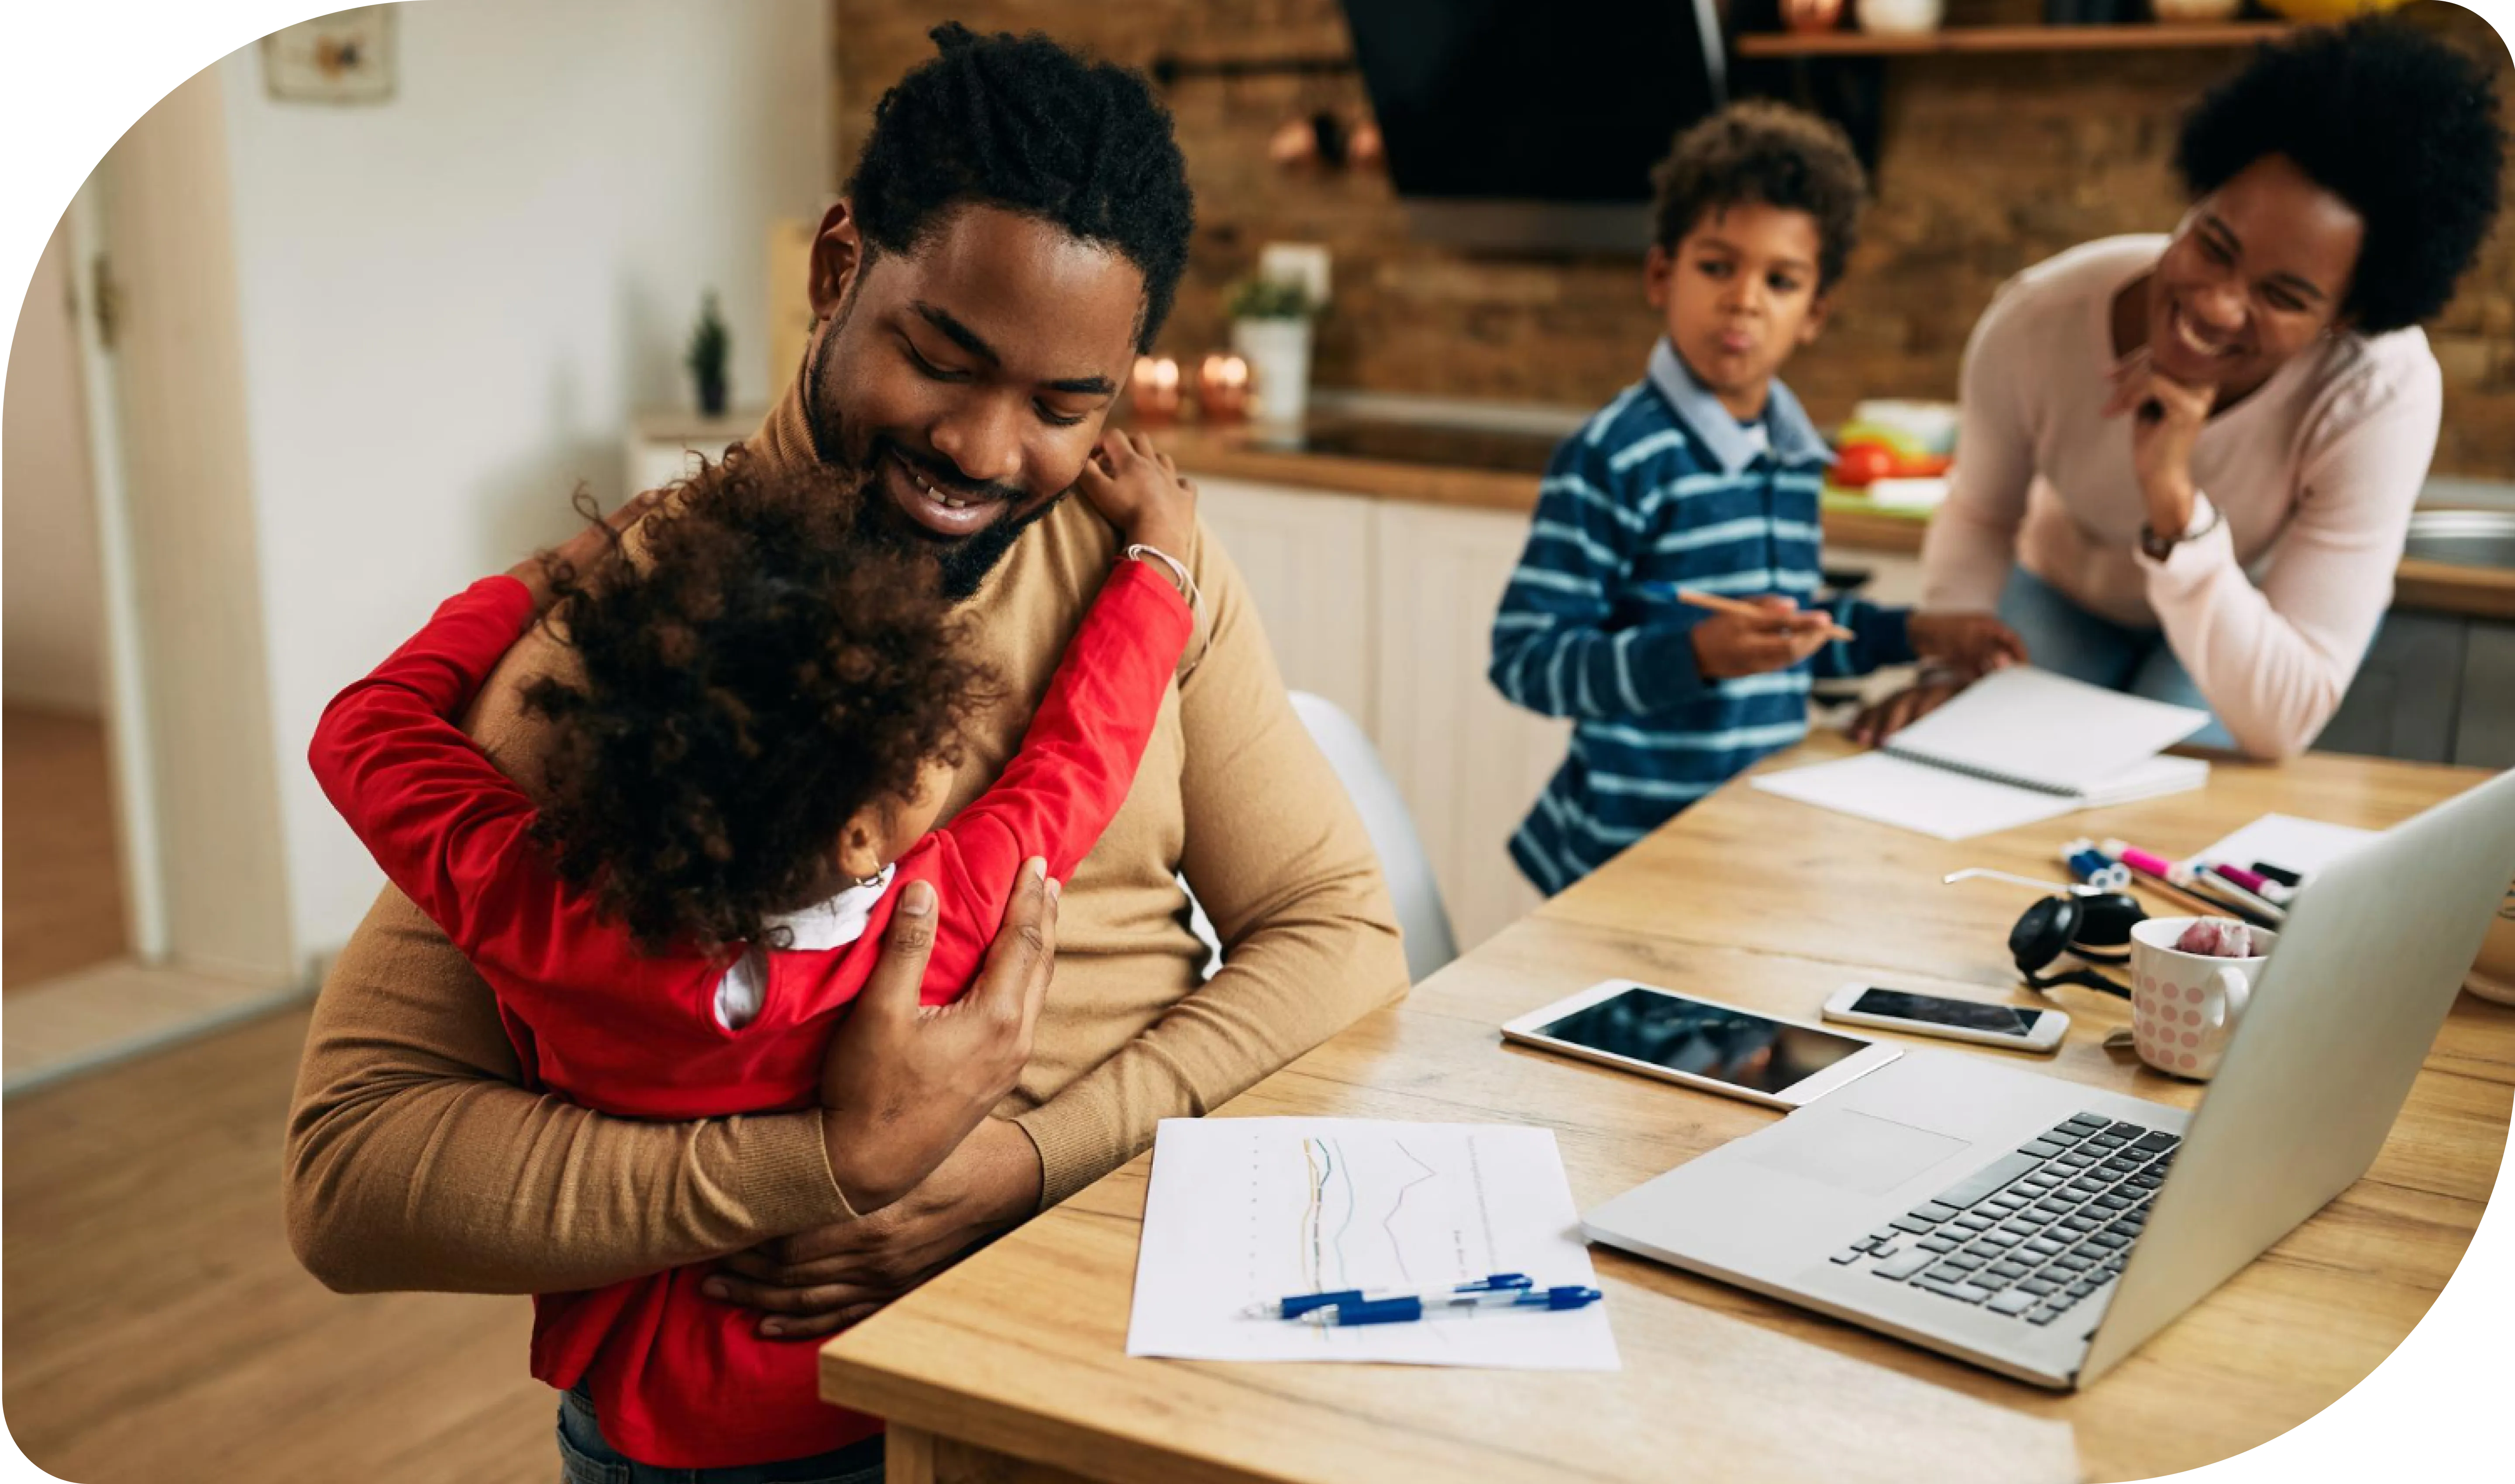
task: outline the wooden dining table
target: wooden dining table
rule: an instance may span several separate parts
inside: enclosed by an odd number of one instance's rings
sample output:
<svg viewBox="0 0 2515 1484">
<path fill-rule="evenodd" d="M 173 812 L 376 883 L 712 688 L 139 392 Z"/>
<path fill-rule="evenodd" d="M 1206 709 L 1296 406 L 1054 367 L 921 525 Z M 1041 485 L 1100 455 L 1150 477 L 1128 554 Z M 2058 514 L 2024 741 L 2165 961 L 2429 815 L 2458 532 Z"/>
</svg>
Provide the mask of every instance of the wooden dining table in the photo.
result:
<svg viewBox="0 0 2515 1484">
<path fill-rule="evenodd" d="M 1623 1366 L 1609 1375 L 1337 1364 L 1239 1364 L 1129 1358 L 1125 1341 L 1151 1159 L 1140 1156 L 825 1346 L 823 1397 L 888 1419 L 891 1481 L 1659 1480 L 2118 1480 L 2168 1474 L 2239 1454 L 2307 1421 L 2368 1375 L 2421 1319 L 2468 1247 L 2500 1164 L 2515 1089 L 2515 1010 L 2459 996 L 2378 1157 L 2363 1177 L 2085 1391 L 2045 1391 L 1803 1309 L 1605 1248 L 1592 1250 Z M 1950 843 L 1817 809 L 1734 782 L 1377 1012 L 1230 1101 L 1214 1116 L 1307 1115 L 1535 1125 L 1554 1130 L 1575 1200 L 1583 1211 L 1781 1116 L 1771 1109 L 1503 1043 L 1497 1026 L 1603 978 L 1627 977 L 1811 1021 L 1830 993 L 1850 980 L 2066 1008 L 2074 1023 L 2057 1055 L 1912 1041 L 2178 1106 L 2196 1106 L 2206 1086 L 2158 1074 L 2105 1037 L 2128 1021 L 2128 1004 L 2075 987 L 2041 1000 L 2022 987 L 2004 945 L 2008 927 L 2037 894 L 2026 886 L 1941 878 L 1976 865 L 2059 883 L 2065 839 L 2115 837 L 2179 858 L 2270 811 L 2374 828 L 2395 823 L 2477 782 L 2481 771 L 2311 754 L 2275 766 L 2220 759 L 2206 789 Z M 1822 735 L 1763 764 L 1785 768 L 1841 755 L 1849 744 Z"/>
</svg>

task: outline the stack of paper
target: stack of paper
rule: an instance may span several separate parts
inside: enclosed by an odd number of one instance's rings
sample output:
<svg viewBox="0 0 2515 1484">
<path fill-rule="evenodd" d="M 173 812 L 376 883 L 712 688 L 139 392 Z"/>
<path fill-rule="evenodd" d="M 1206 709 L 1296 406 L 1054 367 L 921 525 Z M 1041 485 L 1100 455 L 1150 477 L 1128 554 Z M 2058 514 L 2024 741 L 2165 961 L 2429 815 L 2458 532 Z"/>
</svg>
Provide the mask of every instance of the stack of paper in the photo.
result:
<svg viewBox="0 0 2515 1484">
<path fill-rule="evenodd" d="M 2195 866 L 2204 863 L 2250 868 L 2257 862 L 2267 862 L 2310 880 L 2315 873 L 2376 837 L 2376 831 L 2274 813 L 2261 816 L 2184 862 Z"/>
<path fill-rule="evenodd" d="M 1616 1370 L 1620 1363 L 1602 1304 L 1562 1312 L 1491 1309 L 1402 1323 L 1340 1328 L 1245 1315 L 1248 1306 L 1298 1295 L 1347 1289 L 1432 1289 L 1517 1271 L 1541 1287 L 1596 1284 L 1551 1130 L 1511 1126 L 1433 1124 L 1319 1118 L 1167 1119 L 1159 1127 L 1143 1226 L 1128 1345 L 1129 1355 L 1249 1361 L 1370 1361 L 1544 1370 Z"/>
<path fill-rule="evenodd" d="M 2199 788 L 2207 780 L 2206 761 L 2160 756 L 2162 750 L 2206 725 L 2207 713 L 2110 690 L 2022 666 L 1992 675 L 1895 736 L 1877 753 L 1755 777 L 1754 787 L 1804 803 L 1953 841 L 2074 811 Z"/>
</svg>

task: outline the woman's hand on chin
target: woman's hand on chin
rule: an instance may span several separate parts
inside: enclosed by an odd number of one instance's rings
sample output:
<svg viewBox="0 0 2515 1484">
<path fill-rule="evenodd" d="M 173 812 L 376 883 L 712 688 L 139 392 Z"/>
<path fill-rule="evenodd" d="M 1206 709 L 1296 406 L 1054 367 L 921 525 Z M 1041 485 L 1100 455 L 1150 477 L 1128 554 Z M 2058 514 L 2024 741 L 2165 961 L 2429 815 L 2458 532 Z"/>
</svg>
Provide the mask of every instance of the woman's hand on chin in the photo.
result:
<svg viewBox="0 0 2515 1484">
<path fill-rule="evenodd" d="M 2163 536 L 2181 532 L 2189 526 L 2195 510 L 2196 486 L 2189 470 L 2193 447 L 2214 405 L 2217 387 L 2180 382 L 2158 371 L 2144 353 L 2133 353 L 2115 368 L 2113 389 L 2103 412 L 2108 418 L 2129 416 L 2135 473 L 2140 484 L 2149 528 Z"/>
</svg>

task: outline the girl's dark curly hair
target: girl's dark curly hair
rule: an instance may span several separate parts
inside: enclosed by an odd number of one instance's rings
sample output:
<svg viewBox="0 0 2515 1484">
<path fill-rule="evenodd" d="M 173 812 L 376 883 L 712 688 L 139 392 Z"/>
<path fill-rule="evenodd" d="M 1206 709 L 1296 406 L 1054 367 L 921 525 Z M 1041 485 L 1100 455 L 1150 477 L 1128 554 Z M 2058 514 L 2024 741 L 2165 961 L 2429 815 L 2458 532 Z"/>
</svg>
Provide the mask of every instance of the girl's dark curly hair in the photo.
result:
<svg viewBox="0 0 2515 1484">
<path fill-rule="evenodd" d="M 1150 350 L 1168 314 L 1187 264 L 1194 201 L 1170 117 L 1138 71 L 1079 56 L 1045 35 L 976 34 L 956 21 L 929 31 L 939 55 L 904 75 L 876 104 L 873 127 L 845 189 L 871 254 L 912 252 L 951 208 L 987 204 L 1051 222 L 1076 237 L 1111 246 L 1136 266 L 1145 280 L 1146 308 L 1137 328 L 1138 350 Z"/>
<path fill-rule="evenodd" d="M 2481 63 L 2398 19 L 2380 17 L 2304 30 L 2259 49 L 2243 70 L 2203 98 L 2182 125 L 2174 164 L 2193 197 L 2207 195 L 2264 155 L 2283 154 L 2318 185 L 2344 200 L 2365 222 L 2365 238 L 2342 310 L 2364 334 L 2378 334 L 2409 326 L 2441 311 L 2485 240 L 2498 210 L 2507 141 L 2489 75 Z"/>
<path fill-rule="evenodd" d="M 1803 212 L 1813 219 L 1819 235 L 1819 289 L 1829 289 L 1842 277 L 1855 243 L 1868 190 L 1866 175 L 1841 129 L 1826 120 L 1775 102 L 1752 99 L 1731 105 L 1678 133 L 1669 155 L 1654 169 L 1654 243 L 1670 251 L 1706 217 L 1748 202 Z"/>
<path fill-rule="evenodd" d="M 735 448 L 683 483 L 638 527 L 643 550 L 634 557 L 618 549 L 589 573 L 553 564 L 554 628 L 582 658 L 582 682 L 539 678 L 524 690 L 525 704 L 554 722 L 546 801 L 535 830 L 566 883 L 589 891 L 650 951 L 687 946 L 711 953 L 764 940 L 767 917 L 826 893 L 842 826 L 870 802 L 905 799 L 928 759 L 958 763 L 964 725 L 998 694 L 994 676 L 971 656 L 968 625 L 940 594 L 930 557 L 872 548 L 852 534 L 860 482 L 816 462 L 788 469 Z"/>
</svg>

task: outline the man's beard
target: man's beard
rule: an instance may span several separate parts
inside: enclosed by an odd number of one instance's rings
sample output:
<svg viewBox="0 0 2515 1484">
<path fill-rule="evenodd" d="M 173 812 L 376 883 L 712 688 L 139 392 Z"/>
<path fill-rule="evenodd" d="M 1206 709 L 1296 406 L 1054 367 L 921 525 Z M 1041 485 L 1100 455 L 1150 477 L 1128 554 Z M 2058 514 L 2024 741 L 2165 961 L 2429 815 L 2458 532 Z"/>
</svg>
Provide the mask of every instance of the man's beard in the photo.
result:
<svg viewBox="0 0 2515 1484">
<path fill-rule="evenodd" d="M 1010 514 L 970 536 L 955 539 L 938 538 L 918 526 L 888 499 L 882 487 L 880 468 L 890 445 L 883 438 L 872 439 L 861 461 L 848 460 L 835 418 L 826 427 L 821 409 L 831 401 L 827 393 L 828 350 L 852 313 L 854 295 L 851 290 L 806 361 L 804 412 L 814 454 L 825 464 L 856 474 L 858 493 L 853 534 L 873 547 L 924 555 L 936 562 L 940 592 L 956 603 L 973 597 L 1026 529 L 1059 503 L 1053 498 L 1029 511 Z"/>
<path fill-rule="evenodd" d="M 956 603 L 973 597 L 1026 529 L 1055 506 L 1057 500 L 1050 500 L 1029 511 L 1010 514 L 967 538 L 941 539 L 917 526 L 885 493 L 878 477 L 869 473 L 860 482 L 853 531 L 857 538 L 878 549 L 923 554 L 936 563 L 940 592 Z M 866 464 L 878 470 L 883 455 L 878 451 Z"/>
</svg>

